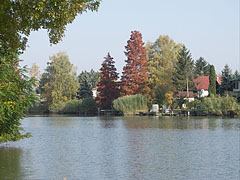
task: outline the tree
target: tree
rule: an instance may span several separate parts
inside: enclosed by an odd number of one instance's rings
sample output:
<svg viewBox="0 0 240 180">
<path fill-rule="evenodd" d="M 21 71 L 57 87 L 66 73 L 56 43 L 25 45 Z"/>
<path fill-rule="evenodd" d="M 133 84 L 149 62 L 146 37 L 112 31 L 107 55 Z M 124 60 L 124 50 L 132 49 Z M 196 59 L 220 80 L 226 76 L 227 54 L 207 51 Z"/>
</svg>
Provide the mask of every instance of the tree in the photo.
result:
<svg viewBox="0 0 240 180">
<path fill-rule="evenodd" d="M 132 31 L 131 34 L 130 40 L 128 40 L 127 45 L 125 48 L 126 49 L 125 54 L 127 56 L 127 60 L 125 60 L 126 64 L 123 68 L 123 73 L 121 79 L 122 87 L 121 91 L 122 95 L 148 94 L 147 93 L 151 90 L 148 86 L 148 79 L 149 75 L 148 70 L 148 64 L 147 60 L 146 51 L 144 47 L 144 43 L 142 40 L 142 34 L 138 31 Z"/>
<path fill-rule="evenodd" d="M 80 87 L 78 93 L 79 98 L 82 99 L 87 98 L 91 98 L 93 97 L 92 88 L 90 81 L 89 76 L 86 75 L 88 74 L 83 74 L 81 77 L 81 81 L 79 78 Z"/>
<path fill-rule="evenodd" d="M 39 66 L 35 63 L 33 63 L 31 69 L 30 67 L 29 73 L 30 77 L 35 79 L 35 87 L 38 87 L 39 85 L 39 81 L 40 75 Z"/>
<path fill-rule="evenodd" d="M 209 76 L 210 66 L 208 62 L 202 57 L 200 57 L 200 58 L 196 60 L 195 64 L 194 75 L 195 77 L 204 76 Z"/>
<path fill-rule="evenodd" d="M 82 71 L 78 77 L 78 79 L 80 84 L 79 93 L 78 91 L 79 95 L 83 93 L 84 95 L 86 92 L 86 88 L 88 89 L 88 94 L 92 94 L 92 90 L 95 88 L 97 88 L 97 83 L 99 79 L 99 73 L 94 71 L 95 70 L 91 69 L 90 72 L 84 71 Z M 81 92 L 82 90 L 85 91 L 85 92 Z M 82 87 L 83 86 L 84 86 L 83 90 Z M 82 83 L 82 86 L 81 85 Z M 92 98 L 92 95 L 91 96 Z"/>
<path fill-rule="evenodd" d="M 76 16 L 88 10 L 94 11 L 97 10 L 100 4 L 100 0 L 53 0 L 55 1 L 49 0 L 40 1 L 38 0 L 2 0 L 0 4 L 0 39 L 1 53 L 5 53 L 10 51 L 15 52 L 18 50 L 24 50 L 27 41 L 27 37 L 29 36 L 31 31 L 36 31 L 40 29 L 44 29 L 48 30 L 48 34 L 50 39 L 50 43 L 56 44 L 63 38 L 66 27 L 67 24 L 72 23 Z"/>
<path fill-rule="evenodd" d="M 61 52 L 60 52 L 55 55 L 51 57 L 50 58 L 51 62 L 48 62 L 48 65 L 45 71 L 42 75 L 40 82 L 40 89 L 42 97 L 47 100 L 47 103 L 49 107 L 55 104 L 58 104 L 65 101 L 72 99 L 76 97 L 79 85 L 76 75 L 76 72 L 73 71 L 73 66 L 70 62 L 68 57 L 65 53 Z"/>
<path fill-rule="evenodd" d="M 4 56 L 0 56 L 0 62 L 1 60 L 0 67 L 0 143 L 10 141 L 16 141 L 26 137 L 29 137 L 29 133 L 23 134 L 20 132 L 23 130 L 20 126 L 21 124 L 20 120 L 25 116 L 23 112 L 27 110 L 31 105 L 34 98 L 33 87 L 34 80 L 27 77 L 25 74 L 27 72 L 25 67 L 21 68 L 19 65 L 19 59 L 17 54 L 13 53 L 8 53 L 10 54 Z"/>
<path fill-rule="evenodd" d="M 209 86 L 208 91 L 210 95 L 211 96 L 215 96 L 216 94 L 216 74 L 215 69 L 213 65 L 210 65 L 209 80 Z"/>
<path fill-rule="evenodd" d="M 224 67 L 223 71 L 222 69 L 222 83 L 220 89 L 221 96 L 222 94 L 223 96 L 226 91 L 231 91 L 232 89 L 232 82 L 231 84 L 232 76 L 232 72 L 228 65 L 227 64 Z"/>
<path fill-rule="evenodd" d="M 80 87 L 78 93 L 79 98 L 86 98 L 91 97 L 92 99 L 93 95 L 92 89 L 97 88 L 97 84 L 99 77 L 99 73 L 94 71 L 92 68 L 90 72 L 84 71 L 82 71 L 78 77 L 80 85 Z"/>
<path fill-rule="evenodd" d="M 236 70 L 233 75 L 233 79 L 234 79 L 240 76 L 240 73 Z"/>
<path fill-rule="evenodd" d="M 184 91 L 194 87 L 193 78 L 192 80 L 193 72 L 193 67 L 194 63 L 191 57 L 191 54 L 189 50 L 188 51 L 184 44 L 179 53 L 178 57 L 178 61 L 175 67 L 175 70 L 173 74 L 173 82 L 175 86 L 176 90 L 180 91 Z"/>
<path fill-rule="evenodd" d="M 100 70 L 100 80 L 97 85 L 97 90 L 98 94 L 96 99 L 97 105 L 101 108 L 105 109 L 109 109 L 112 108 L 112 104 L 113 100 L 119 97 L 119 85 L 117 81 L 118 79 L 118 74 L 116 71 L 116 69 L 114 63 L 115 63 L 113 59 L 110 55 L 110 53 L 108 53 L 106 57 L 104 57 L 105 60 L 103 61 L 102 66 Z"/>
<path fill-rule="evenodd" d="M 151 90 L 150 94 L 150 98 L 153 103 L 163 104 L 164 103 L 168 104 L 172 102 L 168 101 L 169 97 L 169 96 L 174 90 L 173 82 L 172 77 L 177 60 L 178 53 L 182 45 L 180 44 L 176 44 L 173 40 L 168 37 L 170 36 L 159 36 L 159 38 L 153 43 L 148 42 L 146 46 L 146 50 L 148 61 L 148 67 L 150 75 L 149 80 Z"/>
</svg>

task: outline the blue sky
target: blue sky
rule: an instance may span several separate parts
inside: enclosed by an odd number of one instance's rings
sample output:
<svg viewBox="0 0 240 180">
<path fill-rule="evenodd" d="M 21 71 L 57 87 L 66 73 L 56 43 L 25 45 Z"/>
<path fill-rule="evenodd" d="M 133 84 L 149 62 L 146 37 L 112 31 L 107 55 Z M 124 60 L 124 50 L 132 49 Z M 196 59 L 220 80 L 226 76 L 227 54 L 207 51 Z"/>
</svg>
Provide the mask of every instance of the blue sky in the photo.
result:
<svg viewBox="0 0 240 180">
<path fill-rule="evenodd" d="M 161 35 L 169 35 L 175 42 L 185 44 L 190 51 L 195 60 L 202 56 L 211 64 L 215 66 L 217 72 L 220 72 L 226 63 L 234 71 L 240 68 L 240 54 L 239 50 L 240 34 L 239 29 L 240 25 L 239 0 L 120 0 L 103 0 L 98 12 L 88 12 L 78 16 L 73 23 L 68 25 L 63 41 L 57 45 L 50 46 L 46 30 L 41 30 L 37 32 L 32 32 L 29 38 L 28 47 L 24 54 L 20 58 L 24 60 L 22 64 L 31 67 L 32 63 L 36 62 L 40 67 L 42 73 L 50 57 L 60 51 L 65 51 L 74 65 L 78 67 L 78 73 L 84 70 L 91 70 L 89 69 L 99 70 L 104 57 L 110 52 L 116 62 L 117 72 L 121 72 L 125 62 L 124 48 L 132 30 L 137 30 L 142 33 L 144 42 L 150 41 L 153 42 Z"/>
</svg>

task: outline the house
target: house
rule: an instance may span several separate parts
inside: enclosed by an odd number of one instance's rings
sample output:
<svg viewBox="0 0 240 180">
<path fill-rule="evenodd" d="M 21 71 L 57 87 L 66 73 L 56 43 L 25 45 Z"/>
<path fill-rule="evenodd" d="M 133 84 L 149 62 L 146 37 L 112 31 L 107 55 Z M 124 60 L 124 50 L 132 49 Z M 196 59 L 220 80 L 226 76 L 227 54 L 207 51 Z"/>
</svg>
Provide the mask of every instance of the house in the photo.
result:
<svg viewBox="0 0 240 180">
<path fill-rule="evenodd" d="M 178 91 L 178 93 L 176 95 L 177 98 L 182 98 L 180 99 L 188 100 L 190 102 L 194 101 L 194 95 L 193 91 L 187 91 L 189 92 L 185 91 Z"/>
<path fill-rule="evenodd" d="M 238 97 L 240 92 L 240 76 L 232 80 L 233 86 L 233 95 L 234 97 Z"/>
<path fill-rule="evenodd" d="M 200 76 L 195 79 L 194 80 L 195 85 L 197 90 L 198 96 L 200 98 L 202 98 L 208 96 L 209 94 L 208 90 L 209 86 L 209 76 Z"/>
</svg>

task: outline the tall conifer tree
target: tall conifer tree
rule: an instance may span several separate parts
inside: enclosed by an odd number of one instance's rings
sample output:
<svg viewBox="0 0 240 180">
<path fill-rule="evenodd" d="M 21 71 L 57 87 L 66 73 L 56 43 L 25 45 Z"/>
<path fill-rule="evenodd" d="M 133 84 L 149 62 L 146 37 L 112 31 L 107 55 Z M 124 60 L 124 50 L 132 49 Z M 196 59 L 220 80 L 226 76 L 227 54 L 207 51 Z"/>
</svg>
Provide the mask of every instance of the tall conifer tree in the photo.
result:
<svg viewBox="0 0 240 180">
<path fill-rule="evenodd" d="M 105 59 L 102 64 L 102 66 L 100 70 L 100 81 L 97 85 L 97 90 L 98 94 L 96 100 L 97 103 L 99 107 L 104 109 L 108 109 L 112 108 L 112 101 L 117 98 L 119 97 L 119 85 L 117 81 L 118 79 L 118 74 L 116 71 L 116 69 L 114 63 L 115 63 L 113 59 L 110 55 L 110 53 L 108 53 L 106 57 L 103 59 Z"/>
<path fill-rule="evenodd" d="M 127 56 L 127 60 L 125 60 L 126 64 L 123 69 L 123 74 L 121 79 L 122 83 L 122 87 L 121 91 L 122 95 L 126 95 L 145 94 L 147 93 L 151 90 L 148 86 L 148 79 L 149 75 L 148 70 L 148 64 L 147 60 L 146 51 L 144 47 L 144 43 L 142 40 L 142 34 L 138 31 L 132 31 L 131 34 L 130 40 L 128 40 L 127 45 L 125 48 L 126 49 L 125 54 Z"/>
<path fill-rule="evenodd" d="M 183 45 L 182 48 L 179 53 L 178 57 L 178 61 L 175 68 L 176 68 L 174 73 L 173 74 L 173 82 L 176 88 L 176 90 L 180 91 L 184 91 L 188 88 L 192 89 L 194 86 L 193 80 L 192 78 L 193 74 L 193 70 L 194 64 L 193 60 L 192 60 L 190 51 Z"/>
<path fill-rule="evenodd" d="M 210 96 L 214 95 L 212 96 L 216 95 L 216 76 L 215 69 L 213 65 L 210 65 L 209 80 L 209 89 L 208 89 Z"/>
<path fill-rule="evenodd" d="M 229 66 L 227 64 L 224 67 L 223 71 L 222 69 L 222 83 L 220 88 L 221 94 L 221 95 L 225 95 L 223 94 L 227 91 L 231 91 L 232 89 L 232 82 L 231 84 L 232 76 L 232 72 Z"/>
</svg>

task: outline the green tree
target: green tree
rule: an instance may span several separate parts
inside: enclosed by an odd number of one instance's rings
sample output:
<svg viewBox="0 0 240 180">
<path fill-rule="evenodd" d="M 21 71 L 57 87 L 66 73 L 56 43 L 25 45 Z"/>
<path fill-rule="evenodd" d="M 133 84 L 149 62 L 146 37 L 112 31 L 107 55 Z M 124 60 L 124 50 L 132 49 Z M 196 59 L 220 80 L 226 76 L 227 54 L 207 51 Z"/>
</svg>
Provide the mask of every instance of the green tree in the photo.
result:
<svg viewBox="0 0 240 180">
<path fill-rule="evenodd" d="M 50 43 L 56 44 L 63 38 L 66 27 L 67 24 L 72 23 L 76 16 L 80 14 L 89 10 L 93 11 L 97 10 L 100 4 L 100 0 L 53 0 L 13 0 L 1 0 L 0 7 L 0 39 L 1 53 L 5 53 L 10 51 L 15 52 L 18 50 L 24 50 L 27 41 L 27 37 L 29 36 L 31 31 L 36 31 L 40 29 L 47 29 L 50 40 Z"/>
<path fill-rule="evenodd" d="M 196 60 L 195 64 L 194 75 L 195 77 L 202 76 L 209 76 L 210 65 L 209 64 L 203 57 L 200 57 L 200 58 Z"/>
<path fill-rule="evenodd" d="M 176 90 L 180 91 L 184 91 L 194 87 L 193 78 L 192 80 L 193 75 L 193 71 L 194 61 L 192 60 L 190 51 L 183 45 L 179 53 L 178 58 L 178 62 L 176 63 L 175 70 L 173 74 L 173 82 L 175 86 Z"/>
<path fill-rule="evenodd" d="M 240 76 L 240 73 L 236 70 L 233 75 L 233 79 L 234 79 Z"/>
<path fill-rule="evenodd" d="M 88 98 L 92 98 L 93 97 L 92 88 L 89 77 L 85 74 L 86 75 L 81 76 L 81 81 L 79 81 L 80 85 L 80 86 L 79 90 L 78 95 L 80 99 Z"/>
<path fill-rule="evenodd" d="M 26 75 L 26 67 L 22 68 L 18 65 L 19 63 L 18 55 L 13 53 L 14 54 L 8 53 L 10 54 L 3 56 L 2 54 L 0 57 L 1 64 L 0 62 L 0 143 L 10 141 L 16 141 L 29 136 L 29 134 L 21 134 L 22 128 L 20 127 L 21 123 L 21 119 L 25 116 L 23 112 L 27 110 L 31 105 L 34 98 L 34 94 L 32 89 L 34 81 L 33 79 L 29 79 Z"/>
<path fill-rule="evenodd" d="M 213 65 L 210 65 L 209 80 L 209 87 L 208 91 L 210 95 L 211 96 L 215 96 L 216 94 L 216 74 L 215 69 Z"/>
<path fill-rule="evenodd" d="M 220 89 L 220 94 L 223 95 L 224 95 L 225 92 L 233 90 L 232 89 L 232 82 L 231 84 L 232 76 L 232 72 L 229 66 L 226 64 L 224 67 L 223 71 L 222 69 L 222 83 Z"/>
<path fill-rule="evenodd" d="M 36 63 L 33 63 L 31 69 L 30 67 L 29 73 L 30 77 L 35 79 L 35 87 L 38 87 L 39 85 L 40 72 L 39 67 Z"/>
<path fill-rule="evenodd" d="M 148 67 L 150 75 L 149 80 L 151 90 L 150 94 L 150 98 L 153 103 L 163 104 L 164 103 L 169 104 L 172 103 L 168 101 L 168 96 L 169 94 L 173 94 L 174 89 L 172 77 L 174 70 L 174 66 L 176 65 L 177 61 L 178 53 L 182 45 L 176 43 L 171 39 L 167 36 L 159 36 L 159 37 L 156 41 L 152 43 L 148 42 L 146 46 L 146 52 L 148 60 Z"/>
<path fill-rule="evenodd" d="M 51 62 L 49 62 L 47 67 L 45 71 L 42 75 L 40 82 L 41 96 L 46 100 L 49 107 L 53 105 L 55 106 L 60 103 L 74 98 L 75 97 L 76 97 L 79 85 L 73 66 L 70 62 L 68 57 L 65 53 L 61 52 L 60 52 L 55 55 L 51 57 L 50 58 Z"/>
<path fill-rule="evenodd" d="M 93 97 L 93 95 L 92 90 L 96 88 L 97 88 L 97 83 L 99 79 L 99 73 L 94 71 L 92 68 L 88 73 L 86 70 L 81 72 L 79 76 L 78 75 L 79 84 L 80 82 L 80 87 L 78 93 L 79 98 L 82 98 Z"/>
</svg>

